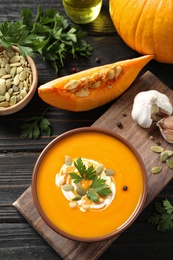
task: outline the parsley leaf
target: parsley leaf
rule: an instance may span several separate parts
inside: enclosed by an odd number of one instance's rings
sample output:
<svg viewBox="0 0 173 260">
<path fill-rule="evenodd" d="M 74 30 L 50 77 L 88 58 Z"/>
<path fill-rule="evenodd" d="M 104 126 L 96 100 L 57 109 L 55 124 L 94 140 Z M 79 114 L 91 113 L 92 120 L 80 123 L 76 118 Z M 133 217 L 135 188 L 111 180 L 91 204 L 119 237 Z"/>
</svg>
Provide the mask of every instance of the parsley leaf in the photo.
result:
<svg viewBox="0 0 173 260">
<path fill-rule="evenodd" d="M 95 179 L 96 175 L 95 176 L 96 172 L 94 169 L 93 165 L 91 165 L 91 166 L 87 168 L 80 157 L 74 162 L 74 165 L 78 171 L 80 175 L 80 176 L 76 174 L 72 173 L 70 173 L 71 178 L 76 180 L 73 182 L 77 183 L 83 179 L 90 180 L 91 180 Z"/>
<path fill-rule="evenodd" d="M 39 138 L 43 131 L 44 132 L 49 136 L 51 135 L 51 132 L 50 121 L 44 117 L 44 115 L 47 110 L 40 116 L 34 116 L 25 120 L 22 125 L 21 128 L 21 137 L 33 139 L 35 139 Z"/>
<path fill-rule="evenodd" d="M 74 161 L 74 165 L 78 171 L 78 173 L 73 172 L 69 174 L 71 178 L 72 179 L 73 179 L 75 184 L 76 184 L 83 180 L 91 180 L 92 182 L 90 185 L 86 195 L 87 195 L 88 199 L 92 200 L 94 202 L 98 202 L 99 200 L 99 196 L 103 197 L 108 195 L 112 193 L 111 189 L 110 188 L 106 183 L 106 180 L 101 178 L 97 175 L 93 165 L 87 168 L 80 157 Z"/>
<path fill-rule="evenodd" d="M 87 197 L 91 200 L 95 201 L 93 202 L 98 202 L 99 200 L 99 196 L 103 197 L 108 195 L 108 194 L 112 193 L 112 192 L 109 186 L 105 184 L 106 180 L 102 179 L 97 176 L 96 176 L 92 183 L 89 187 L 88 194 L 87 192 Z"/>
<path fill-rule="evenodd" d="M 148 219 L 148 222 L 156 226 L 158 231 L 165 232 L 165 231 L 173 229 L 173 205 L 166 199 L 161 202 L 157 202 L 155 203 L 155 207 L 154 211 Z"/>
</svg>

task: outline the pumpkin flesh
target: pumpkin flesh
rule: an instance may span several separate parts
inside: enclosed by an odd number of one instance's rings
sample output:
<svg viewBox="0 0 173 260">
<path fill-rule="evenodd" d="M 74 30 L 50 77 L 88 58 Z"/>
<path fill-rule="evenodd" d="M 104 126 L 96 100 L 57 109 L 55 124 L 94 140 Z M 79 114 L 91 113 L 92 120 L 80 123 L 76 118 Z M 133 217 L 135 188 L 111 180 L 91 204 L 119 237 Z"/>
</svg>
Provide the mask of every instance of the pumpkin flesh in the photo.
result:
<svg viewBox="0 0 173 260">
<path fill-rule="evenodd" d="M 86 111 L 103 105 L 113 100 L 121 95 L 130 86 L 137 76 L 141 69 L 154 57 L 151 55 L 147 55 L 141 57 L 122 61 L 97 67 L 82 71 L 72 75 L 62 77 L 49 82 L 43 85 L 38 88 L 38 93 L 41 99 L 50 105 L 63 109 L 77 112 L 78 111 Z"/>
</svg>

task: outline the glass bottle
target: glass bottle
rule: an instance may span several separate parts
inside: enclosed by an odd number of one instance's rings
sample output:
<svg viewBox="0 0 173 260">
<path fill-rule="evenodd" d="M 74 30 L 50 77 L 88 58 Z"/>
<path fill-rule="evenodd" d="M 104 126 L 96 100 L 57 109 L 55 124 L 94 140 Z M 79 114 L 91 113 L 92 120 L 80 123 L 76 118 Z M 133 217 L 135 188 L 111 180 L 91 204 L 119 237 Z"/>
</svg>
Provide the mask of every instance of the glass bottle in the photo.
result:
<svg viewBox="0 0 173 260">
<path fill-rule="evenodd" d="M 99 14 L 102 6 L 102 0 L 63 0 L 63 5 L 67 15 L 72 21 L 78 24 L 84 24 L 89 23 L 95 20 Z"/>
</svg>

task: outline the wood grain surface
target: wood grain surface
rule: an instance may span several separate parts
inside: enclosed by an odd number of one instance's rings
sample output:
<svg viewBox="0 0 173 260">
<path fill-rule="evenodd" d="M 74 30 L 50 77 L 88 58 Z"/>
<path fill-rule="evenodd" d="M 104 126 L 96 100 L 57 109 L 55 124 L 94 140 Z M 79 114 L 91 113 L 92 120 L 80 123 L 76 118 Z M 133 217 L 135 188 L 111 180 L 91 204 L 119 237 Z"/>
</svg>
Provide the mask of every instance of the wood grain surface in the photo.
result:
<svg viewBox="0 0 173 260">
<path fill-rule="evenodd" d="M 75 113 L 58 109 L 51 107 L 46 114 L 46 118 L 50 121 L 52 130 L 52 135 L 48 136 L 44 133 L 38 140 L 27 139 L 20 136 L 23 121 L 33 116 L 40 116 L 48 106 L 38 97 L 37 92 L 30 103 L 23 109 L 17 113 L 0 118 L 0 260 L 61 260 L 62 258 L 25 219 L 12 204 L 15 201 L 23 194 L 30 185 L 33 167 L 40 153 L 49 142 L 62 133 L 75 128 L 80 127 L 90 126 L 98 120 L 115 102 L 112 102 L 106 105 L 90 111 L 79 113 Z M 79 71 L 93 67 L 131 58 L 138 57 L 140 54 L 136 52 L 126 45 L 117 33 L 109 16 L 109 0 L 103 0 L 103 4 L 101 12 L 98 18 L 93 22 L 87 25 L 82 25 L 81 28 L 87 32 L 86 40 L 93 48 L 93 54 L 88 58 L 68 59 L 63 68 L 56 74 L 50 64 L 44 61 L 40 55 L 36 55 L 34 59 L 37 67 L 40 85 L 61 76 L 71 74 L 74 67 Z M 136 260 L 172 260 L 173 250 L 172 242 L 173 240 L 173 232 L 172 231 L 162 233 L 157 231 L 155 227 L 146 221 L 153 211 L 154 203 L 159 202 L 166 198 L 173 204 L 173 181 L 171 181 L 155 198 L 143 211 L 132 226 L 110 245 L 99 258 L 99 260 Z M 56 8 L 58 12 L 70 21 L 66 15 L 62 4 L 62 0 L 24 0 L 0 0 L 0 22 L 7 21 L 16 21 L 20 20 L 20 8 L 30 8 L 34 15 L 39 5 L 45 10 L 48 8 Z M 138 78 L 148 70 L 152 73 L 169 87 L 173 89 L 173 64 L 164 64 L 151 60 L 141 72 Z M 157 188 L 155 181 L 151 191 Z M 96 61 L 96 56 L 101 60 L 98 64 Z M 112 110 L 112 114 L 117 113 Z M 116 128 L 117 131 L 121 130 Z"/>
<path fill-rule="evenodd" d="M 158 154 L 151 152 L 151 145 L 156 144 L 160 142 L 163 148 L 168 149 L 172 149 L 172 145 L 167 143 L 160 135 L 157 126 L 154 126 L 147 130 L 140 127 L 132 120 L 131 115 L 132 106 L 135 95 L 141 91 L 146 91 L 152 89 L 160 91 L 170 97 L 170 100 L 173 104 L 173 94 L 171 89 L 170 89 L 153 75 L 149 72 L 147 72 L 138 80 L 106 111 L 91 127 L 100 127 L 108 129 L 118 133 L 131 142 L 140 154 L 146 166 L 148 177 L 148 193 L 145 205 L 145 207 L 150 203 L 173 178 L 173 170 L 169 169 L 165 164 L 159 162 L 160 160 Z M 31 187 L 29 187 L 13 204 L 26 219 L 38 232 L 51 246 L 63 259 L 70 260 L 86 260 L 90 259 L 91 260 L 98 259 L 101 254 L 115 241 L 117 237 L 108 240 L 95 243 L 81 243 L 64 238 L 49 228 L 39 215 L 34 205 L 31 193 Z M 155 175 L 150 172 L 152 167 L 159 163 L 164 167 L 161 173 Z M 119 128 L 116 124 L 120 121 L 123 127 Z M 123 112 L 127 113 L 125 117 L 121 114 Z M 155 138 L 153 140 L 149 139 L 151 135 Z"/>
</svg>

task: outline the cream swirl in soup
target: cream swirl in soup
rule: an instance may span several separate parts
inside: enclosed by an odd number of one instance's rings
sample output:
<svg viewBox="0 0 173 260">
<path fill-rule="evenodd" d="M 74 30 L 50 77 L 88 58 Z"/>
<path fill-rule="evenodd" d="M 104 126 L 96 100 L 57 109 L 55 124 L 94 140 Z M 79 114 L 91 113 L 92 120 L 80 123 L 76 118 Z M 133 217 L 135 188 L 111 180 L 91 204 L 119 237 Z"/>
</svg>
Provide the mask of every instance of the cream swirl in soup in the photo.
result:
<svg viewBox="0 0 173 260">
<path fill-rule="evenodd" d="M 89 211 L 98 211 L 106 209 L 110 205 L 114 198 L 116 193 L 116 187 L 114 179 L 114 175 L 115 173 L 113 169 L 108 169 L 102 164 L 94 160 L 86 158 L 82 158 L 72 159 L 68 156 L 65 156 L 65 162 L 62 166 L 60 170 L 56 175 L 55 182 L 58 188 L 60 188 L 64 196 L 68 202 L 70 208 L 75 208 L 79 209 L 83 212 Z"/>
</svg>

